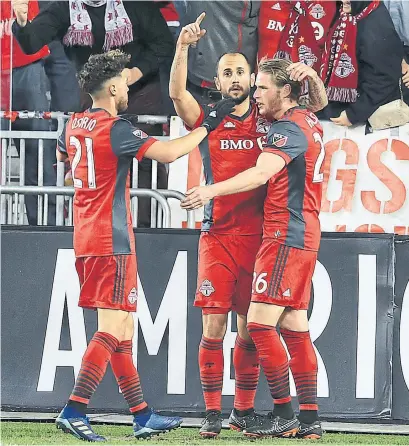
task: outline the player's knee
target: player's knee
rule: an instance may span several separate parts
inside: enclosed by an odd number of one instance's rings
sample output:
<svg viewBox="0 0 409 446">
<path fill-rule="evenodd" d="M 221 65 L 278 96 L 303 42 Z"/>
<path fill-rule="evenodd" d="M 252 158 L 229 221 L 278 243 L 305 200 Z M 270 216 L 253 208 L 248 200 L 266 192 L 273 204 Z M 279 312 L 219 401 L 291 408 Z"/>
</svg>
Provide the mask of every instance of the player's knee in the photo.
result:
<svg viewBox="0 0 409 446">
<path fill-rule="evenodd" d="M 305 332 L 309 330 L 309 326 L 307 312 L 306 310 L 286 310 L 281 317 L 279 323 L 280 327 L 288 330 L 301 332 Z"/>
<path fill-rule="evenodd" d="M 104 332 L 109 334 L 113 336 L 120 342 L 124 340 L 127 326 L 126 324 L 129 313 L 124 311 L 118 310 L 102 309 L 98 309 L 98 331 Z"/>
<path fill-rule="evenodd" d="M 227 314 L 203 314 L 203 335 L 208 338 L 213 339 L 220 339 L 224 338 L 226 332 L 227 326 Z"/>
<path fill-rule="evenodd" d="M 252 339 L 247 329 L 247 316 L 237 314 L 237 329 L 239 337 L 246 342 L 251 343 Z"/>
</svg>

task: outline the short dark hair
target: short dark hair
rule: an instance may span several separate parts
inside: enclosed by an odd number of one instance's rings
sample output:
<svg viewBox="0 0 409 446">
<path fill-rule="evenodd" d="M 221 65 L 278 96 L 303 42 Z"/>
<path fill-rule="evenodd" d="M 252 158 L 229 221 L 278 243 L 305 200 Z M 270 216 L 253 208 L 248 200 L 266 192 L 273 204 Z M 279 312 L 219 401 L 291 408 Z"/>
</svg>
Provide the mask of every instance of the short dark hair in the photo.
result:
<svg viewBox="0 0 409 446">
<path fill-rule="evenodd" d="M 291 91 L 290 98 L 296 101 L 298 101 L 301 95 L 302 89 L 302 83 L 298 81 L 291 80 L 287 69 L 292 63 L 292 61 L 285 59 L 271 59 L 263 58 L 259 63 L 258 68 L 258 72 L 268 73 L 272 78 L 274 83 L 279 87 L 283 87 L 287 84 L 291 86 Z"/>
<path fill-rule="evenodd" d="M 228 51 L 230 52 L 226 52 L 219 56 L 219 57 L 216 64 L 216 77 L 218 72 L 220 62 L 223 57 L 227 55 L 235 55 L 237 54 L 243 56 L 250 68 L 250 71 L 252 68 L 248 58 L 243 52 L 237 51 Z"/>
<path fill-rule="evenodd" d="M 131 56 L 119 50 L 112 50 L 105 53 L 90 56 L 89 60 L 85 64 L 78 74 L 78 78 L 80 86 L 86 93 L 92 94 L 101 90 L 104 83 L 110 79 L 119 76 L 127 65 Z"/>
</svg>

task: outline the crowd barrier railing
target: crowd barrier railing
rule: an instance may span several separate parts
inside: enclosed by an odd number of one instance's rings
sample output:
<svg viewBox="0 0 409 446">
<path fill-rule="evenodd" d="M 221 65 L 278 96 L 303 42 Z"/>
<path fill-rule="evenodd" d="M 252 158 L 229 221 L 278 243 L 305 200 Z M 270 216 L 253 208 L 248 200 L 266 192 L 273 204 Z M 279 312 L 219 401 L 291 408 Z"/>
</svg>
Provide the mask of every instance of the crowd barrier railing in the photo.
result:
<svg viewBox="0 0 409 446">
<path fill-rule="evenodd" d="M 57 141 L 70 114 L 58 112 L 0 111 L 2 122 L 9 122 L 9 130 L 1 130 L 1 193 L 0 204 L 2 224 L 12 223 L 21 225 L 26 223 L 25 214 L 24 197 L 29 194 L 37 196 L 37 224 L 46 225 L 48 221 L 48 211 L 49 195 L 56 195 L 56 225 L 72 225 L 72 197 L 74 189 L 69 186 L 65 186 L 65 167 L 63 162 L 56 162 L 56 186 L 44 186 L 44 145 L 45 141 L 53 140 Z M 151 227 L 170 227 L 170 209 L 166 199 L 171 198 L 182 200 L 184 196 L 181 192 L 170 190 L 162 190 L 158 193 L 158 165 L 157 161 L 152 161 L 152 174 L 151 189 L 138 189 L 138 160 L 134 159 L 132 169 L 131 188 L 131 208 L 134 227 L 137 227 L 138 213 L 138 197 L 151 197 Z M 37 140 L 38 159 L 37 174 L 37 186 L 25 184 L 26 140 Z M 18 119 L 34 119 L 53 120 L 57 122 L 57 129 L 46 131 L 31 131 L 11 130 L 11 124 Z M 170 119 L 166 116 L 144 115 L 134 115 L 131 120 L 135 124 L 166 124 Z M 195 228 L 194 211 L 189 211 L 187 215 L 187 228 Z M 14 138 L 19 140 L 19 154 L 13 142 Z M 169 137 L 155 136 L 155 138 L 168 141 Z"/>
<path fill-rule="evenodd" d="M 72 200 L 75 191 L 74 187 L 44 186 L 10 186 L 6 185 L 1 187 L 1 195 L 12 195 L 16 196 L 23 195 L 44 195 L 44 207 L 40 207 L 41 218 L 40 225 L 47 225 L 48 215 L 48 207 L 47 205 L 48 195 L 56 195 L 66 197 L 70 197 L 68 210 L 66 220 L 67 225 L 70 226 L 73 224 Z M 171 224 L 170 207 L 164 195 L 156 190 L 146 189 L 130 189 L 131 198 L 138 196 L 141 197 L 152 197 L 160 206 L 161 212 L 155 227 L 162 228 L 170 228 Z M 3 212 L 2 208 L 2 224 L 13 224 L 17 225 L 21 223 L 23 216 L 19 212 L 14 209 Z M 64 225 L 64 215 L 65 209 L 64 204 L 62 207 L 57 205 L 56 210 L 56 225 L 60 226 Z M 13 204 L 16 205 L 20 202 L 15 199 Z M 8 217 L 3 222 L 3 216 Z"/>
</svg>

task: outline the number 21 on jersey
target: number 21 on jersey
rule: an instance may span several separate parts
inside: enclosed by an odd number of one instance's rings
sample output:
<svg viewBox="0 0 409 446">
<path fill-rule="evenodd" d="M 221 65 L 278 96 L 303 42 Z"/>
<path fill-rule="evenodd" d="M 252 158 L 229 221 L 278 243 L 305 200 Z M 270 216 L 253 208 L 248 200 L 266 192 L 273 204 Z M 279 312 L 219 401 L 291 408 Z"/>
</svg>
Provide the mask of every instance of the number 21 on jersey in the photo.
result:
<svg viewBox="0 0 409 446">
<path fill-rule="evenodd" d="M 72 163 L 72 175 L 74 187 L 79 188 L 83 188 L 96 189 L 96 181 L 93 148 L 93 139 L 85 136 L 83 145 L 80 140 L 75 136 L 70 136 L 69 144 L 75 148 L 75 154 Z M 84 164 L 86 158 L 86 166 Z"/>
</svg>

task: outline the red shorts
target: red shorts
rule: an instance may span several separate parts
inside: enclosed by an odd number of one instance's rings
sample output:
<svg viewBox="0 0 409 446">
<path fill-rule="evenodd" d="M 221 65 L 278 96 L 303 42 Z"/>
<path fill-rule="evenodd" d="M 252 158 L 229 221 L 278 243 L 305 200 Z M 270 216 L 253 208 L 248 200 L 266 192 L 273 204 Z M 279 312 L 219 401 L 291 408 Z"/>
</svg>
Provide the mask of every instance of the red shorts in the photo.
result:
<svg viewBox="0 0 409 446">
<path fill-rule="evenodd" d="M 304 250 L 279 244 L 275 241 L 263 240 L 255 264 L 255 268 L 251 301 L 270 304 L 287 307 L 298 310 L 303 310 L 308 309 L 311 293 L 312 279 L 317 259 L 317 252 L 313 251 Z"/>
<path fill-rule="evenodd" d="M 121 310 L 129 312 L 136 312 L 137 288 L 137 262 L 135 253 L 127 255 L 120 255 L 77 258 L 75 266 L 78 274 L 81 288 L 79 302 L 79 306 L 85 308 L 98 309 L 96 308 Z"/>
<path fill-rule="evenodd" d="M 201 234 L 199 245 L 198 283 L 194 305 L 204 308 L 204 313 L 213 313 L 220 314 L 227 313 L 231 310 L 246 316 L 251 298 L 251 286 L 256 255 L 261 243 L 261 235 L 250 235 L 246 236 L 236 235 L 223 235 L 205 232 Z"/>
</svg>

